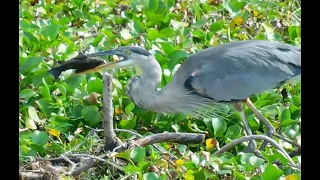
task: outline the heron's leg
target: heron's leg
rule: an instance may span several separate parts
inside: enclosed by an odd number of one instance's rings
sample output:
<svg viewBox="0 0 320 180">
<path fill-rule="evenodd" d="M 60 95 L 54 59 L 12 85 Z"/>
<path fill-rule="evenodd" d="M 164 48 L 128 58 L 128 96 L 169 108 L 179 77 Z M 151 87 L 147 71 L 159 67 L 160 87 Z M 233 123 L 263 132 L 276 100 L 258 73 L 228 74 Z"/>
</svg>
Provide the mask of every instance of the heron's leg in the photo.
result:
<svg viewBox="0 0 320 180">
<path fill-rule="evenodd" d="M 235 108 L 240 112 L 240 117 L 242 121 L 242 123 L 246 132 L 247 135 L 252 135 L 252 132 L 247 121 L 242 107 L 242 103 L 240 102 L 236 102 L 238 103 L 234 103 Z M 253 139 L 251 142 L 250 140 L 248 147 L 243 151 L 246 152 L 253 152 L 256 148 L 256 143 Z"/>
<path fill-rule="evenodd" d="M 267 131 L 267 136 L 271 138 L 272 138 L 273 134 L 275 131 L 275 130 L 271 123 L 269 123 L 266 119 L 257 109 L 248 97 L 246 100 L 246 102 L 247 106 L 251 109 L 258 118 L 261 121 L 265 124 Z M 264 141 L 260 148 L 260 150 L 263 150 L 266 146 L 269 143 L 265 141 Z"/>
</svg>

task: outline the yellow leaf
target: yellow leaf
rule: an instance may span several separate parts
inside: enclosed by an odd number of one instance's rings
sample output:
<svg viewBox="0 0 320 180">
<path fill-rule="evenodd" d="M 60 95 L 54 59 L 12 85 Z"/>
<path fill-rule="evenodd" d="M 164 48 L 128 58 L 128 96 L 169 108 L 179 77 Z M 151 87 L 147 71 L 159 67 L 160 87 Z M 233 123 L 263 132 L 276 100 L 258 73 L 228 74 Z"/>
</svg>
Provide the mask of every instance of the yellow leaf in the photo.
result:
<svg viewBox="0 0 320 180">
<path fill-rule="evenodd" d="M 235 17 L 230 24 L 230 28 L 233 29 L 236 27 L 238 27 L 244 23 L 244 21 L 242 17 Z"/>
<path fill-rule="evenodd" d="M 162 159 L 159 159 L 155 161 L 154 160 L 153 165 L 164 168 L 164 169 L 168 169 L 168 162 L 167 161 Z"/>
<path fill-rule="evenodd" d="M 178 166 L 176 167 L 180 167 L 179 168 L 183 166 L 184 162 L 182 159 L 177 159 L 175 162 L 175 164 Z"/>
<path fill-rule="evenodd" d="M 217 143 L 215 139 L 211 138 L 210 138 L 206 140 L 206 148 L 209 150 L 213 149 L 216 145 Z"/>
<path fill-rule="evenodd" d="M 48 133 L 58 138 L 59 138 L 60 134 L 60 131 L 59 131 L 55 129 L 50 129 L 46 131 L 48 132 Z"/>
<path fill-rule="evenodd" d="M 287 180 L 300 180 L 300 179 L 299 175 L 294 173 L 294 174 L 289 175 L 284 179 Z"/>
<path fill-rule="evenodd" d="M 186 180 L 195 180 L 195 176 L 194 178 L 192 171 L 188 170 L 184 176 L 183 174 L 183 178 Z"/>
<path fill-rule="evenodd" d="M 121 111 L 117 106 L 115 109 L 115 114 L 118 115 L 122 112 Z"/>
<path fill-rule="evenodd" d="M 254 10 L 253 13 L 254 18 L 255 17 L 259 15 L 258 11 Z"/>
</svg>

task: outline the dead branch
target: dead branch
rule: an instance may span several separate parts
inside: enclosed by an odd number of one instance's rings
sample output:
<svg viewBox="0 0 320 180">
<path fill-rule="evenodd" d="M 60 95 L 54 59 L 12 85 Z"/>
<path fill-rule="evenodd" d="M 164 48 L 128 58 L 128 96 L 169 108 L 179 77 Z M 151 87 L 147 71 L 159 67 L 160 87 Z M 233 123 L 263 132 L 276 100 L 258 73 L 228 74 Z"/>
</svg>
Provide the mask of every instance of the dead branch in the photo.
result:
<svg viewBox="0 0 320 180">
<path fill-rule="evenodd" d="M 198 144 L 203 143 L 205 139 L 205 135 L 204 134 L 190 133 L 157 133 L 159 134 L 150 135 L 140 139 L 136 140 L 135 143 L 140 146 L 144 146 L 157 143 L 164 142 L 173 142 L 181 144 Z"/>
<path fill-rule="evenodd" d="M 232 141 L 224 146 L 213 154 L 217 155 L 221 154 L 227 151 L 237 145 L 246 141 L 259 140 L 263 140 L 271 144 L 276 148 L 281 151 L 284 155 L 289 161 L 290 163 L 295 164 L 291 158 L 285 150 L 275 141 L 269 137 L 264 135 L 251 135 L 249 136 L 245 136 L 238 139 L 236 139 Z"/>
<path fill-rule="evenodd" d="M 105 150 L 113 150 L 117 145 L 116 135 L 114 131 L 113 124 L 113 107 L 111 91 L 111 84 L 112 86 L 111 79 L 111 75 L 106 72 L 104 72 L 103 77 L 103 113 L 104 111 L 103 118 L 103 125 L 105 138 L 106 142 L 105 146 Z"/>
</svg>

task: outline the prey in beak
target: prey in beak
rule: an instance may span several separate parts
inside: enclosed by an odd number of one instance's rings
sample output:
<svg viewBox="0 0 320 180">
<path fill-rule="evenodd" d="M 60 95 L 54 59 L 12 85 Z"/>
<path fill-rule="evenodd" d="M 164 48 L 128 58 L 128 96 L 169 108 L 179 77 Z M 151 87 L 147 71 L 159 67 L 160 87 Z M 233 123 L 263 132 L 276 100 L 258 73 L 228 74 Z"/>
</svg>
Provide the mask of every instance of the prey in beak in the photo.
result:
<svg viewBox="0 0 320 180">
<path fill-rule="evenodd" d="M 89 55 L 90 57 L 94 57 L 116 55 L 118 56 L 120 60 L 106 64 L 102 64 L 91 69 L 88 69 L 84 71 L 78 72 L 74 72 L 76 73 L 72 75 L 86 74 L 91 73 L 108 70 L 115 69 L 132 65 L 132 61 L 133 62 L 129 57 L 129 55 L 132 53 L 128 51 L 124 52 L 116 49 L 114 50 L 110 50 L 102 52 L 94 53 Z"/>
</svg>

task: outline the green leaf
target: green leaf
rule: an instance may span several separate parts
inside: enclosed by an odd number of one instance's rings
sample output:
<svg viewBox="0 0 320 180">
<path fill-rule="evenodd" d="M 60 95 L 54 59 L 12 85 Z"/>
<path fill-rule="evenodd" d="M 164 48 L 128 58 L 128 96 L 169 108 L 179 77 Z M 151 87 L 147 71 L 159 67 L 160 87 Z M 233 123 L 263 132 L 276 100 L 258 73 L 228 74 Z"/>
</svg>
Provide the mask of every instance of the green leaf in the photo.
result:
<svg viewBox="0 0 320 180">
<path fill-rule="evenodd" d="M 144 147 L 138 147 L 140 146 L 136 147 L 132 150 L 130 154 L 130 158 L 135 162 L 139 162 L 137 163 L 144 161 L 146 156 L 146 152 Z"/>
<path fill-rule="evenodd" d="M 96 92 L 97 93 L 102 94 L 103 84 L 103 80 L 99 79 L 100 78 L 96 78 L 92 80 L 89 80 L 88 84 L 87 82 L 87 89 L 88 93 Z"/>
<path fill-rule="evenodd" d="M 39 119 L 36 109 L 32 106 L 31 105 L 28 109 L 28 113 L 29 117 L 33 119 L 33 120 L 37 122 L 42 123 L 43 121 Z"/>
<path fill-rule="evenodd" d="M 289 119 L 291 119 L 291 114 L 289 109 L 287 108 L 286 108 L 282 111 L 280 119 L 282 121 Z"/>
<path fill-rule="evenodd" d="M 171 60 L 168 62 L 168 66 L 169 70 L 172 70 L 175 66 L 176 64 L 180 63 L 181 60 L 190 56 L 191 55 L 182 50 L 178 50 L 173 52 L 167 57 Z"/>
<path fill-rule="evenodd" d="M 99 112 L 97 107 L 95 106 L 87 106 L 89 107 L 85 107 L 82 111 L 83 112 L 81 112 L 84 117 L 84 119 L 89 125 L 93 127 L 97 125 L 101 120 L 101 116 Z"/>
<path fill-rule="evenodd" d="M 37 125 L 36 127 L 34 120 L 30 117 L 27 117 L 26 121 L 25 122 L 25 126 L 29 129 L 37 129 Z"/>
<path fill-rule="evenodd" d="M 227 128 L 227 124 L 223 119 L 213 118 L 212 119 L 212 125 L 214 129 L 214 135 L 219 137 L 223 136 L 223 135 Z"/>
<path fill-rule="evenodd" d="M 134 119 L 126 120 L 121 120 L 119 126 L 124 129 L 133 129 L 136 125 L 136 118 L 132 118 Z"/>
<path fill-rule="evenodd" d="M 174 29 L 179 30 L 188 26 L 189 26 L 189 23 L 185 22 L 183 22 L 177 21 L 173 19 L 171 19 L 170 23 L 173 27 Z"/>
<path fill-rule="evenodd" d="M 283 173 L 282 171 L 278 169 L 279 168 L 274 165 L 271 164 L 267 166 L 261 176 L 262 180 L 275 180 L 279 178 L 280 178 Z"/>
<path fill-rule="evenodd" d="M 159 180 L 163 178 L 161 178 L 154 172 L 148 172 L 150 173 L 145 173 L 143 176 L 143 180 Z"/>
<path fill-rule="evenodd" d="M 124 158 L 122 159 L 130 160 L 130 158 L 131 150 L 126 150 L 122 152 L 115 155 L 115 157 Z"/>
<path fill-rule="evenodd" d="M 38 66 L 39 64 L 43 62 L 44 58 L 42 57 L 28 57 L 22 65 L 20 66 L 19 71 L 19 72 L 24 74 L 29 72 L 34 68 Z"/>
<path fill-rule="evenodd" d="M 84 0 L 72 0 L 72 3 L 79 7 L 81 6 Z"/>
<path fill-rule="evenodd" d="M 300 30 L 300 27 L 298 26 L 289 26 L 288 29 L 289 35 L 291 40 L 295 40 L 295 38 L 300 37 L 300 32 L 299 34 Z"/>
<path fill-rule="evenodd" d="M 68 85 L 69 91 L 70 89 L 73 93 L 74 89 L 75 89 L 79 87 L 82 82 L 85 78 L 85 75 L 78 75 L 76 76 L 70 77 L 70 78 L 66 80 L 66 84 Z"/>
<path fill-rule="evenodd" d="M 241 127 L 237 125 L 233 125 L 228 128 L 226 133 L 225 136 L 233 140 L 234 139 L 238 138 L 239 136 L 240 138 L 241 132 Z"/>
<path fill-rule="evenodd" d="M 152 30 L 148 30 L 148 39 L 151 41 L 157 39 L 159 37 L 160 37 L 159 31 L 155 29 L 150 29 Z"/>
<path fill-rule="evenodd" d="M 42 88 L 41 94 L 44 98 L 51 99 L 50 91 L 48 86 L 44 78 L 43 77 L 42 81 L 44 85 Z"/>
<path fill-rule="evenodd" d="M 42 30 L 41 28 L 41 32 L 45 38 L 46 38 L 50 41 L 54 40 L 57 36 L 59 32 L 60 26 L 61 25 L 52 24 L 50 25 L 49 25 L 45 27 Z"/>
<path fill-rule="evenodd" d="M 112 81 L 115 86 L 120 89 L 122 89 L 122 86 L 120 82 L 119 81 L 119 80 L 112 78 Z"/>
<path fill-rule="evenodd" d="M 35 95 L 36 95 L 36 92 L 34 90 L 30 89 L 23 89 L 19 94 L 19 98 L 24 98 L 22 99 L 28 100 L 29 99 Z"/>
<path fill-rule="evenodd" d="M 159 6 L 159 1 L 157 0 L 148 0 L 148 4 L 149 12 L 153 12 L 157 10 Z"/>
<path fill-rule="evenodd" d="M 133 20 L 135 32 L 139 34 L 143 32 L 145 32 L 145 27 L 143 23 L 139 20 L 137 19 L 135 19 Z"/>
<path fill-rule="evenodd" d="M 127 115 L 129 115 L 135 107 L 135 104 L 132 102 L 126 106 L 125 111 Z"/>
<path fill-rule="evenodd" d="M 168 10 L 175 5 L 175 0 L 165 0 L 166 4 L 166 6 Z"/>
<path fill-rule="evenodd" d="M 58 84 L 56 85 L 60 92 L 65 98 L 67 91 L 64 85 L 60 84 Z"/>
<path fill-rule="evenodd" d="M 43 146 L 48 143 L 49 138 L 48 134 L 46 132 L 42 131 L 35 130 L 32 135 L 32 142 L 37 145 L 39 146 Z"/>
<path fill-rule="evenodd" d="M 161 30 L 160 31 L 159 33 L 162 38 L 170 38 L 174 36 L 175 35 L 175 31 L 173 29 L 167 28 L 165 28 Z"/>
<path fill-rule="evenodd" d="M 258 167 L 262 165 L 265 161 L 264 159 L 254 156 L 251 156 L 249 159 L 250 164 L 255 167 Z"/>
<path fill-rule="evenodd" d="M 301 97 L 299 96 L 293 96 L 292 98 L 294 105 L 298 107 L 301 106 Z"/>
<path fill-rule="evenodd" d="M 281 122 L 281 126 L 285 127 L 286 126 L 294 124 L 298 122 L 297 120 L 287 119 Z"/>
<path fill-rule="evenodd" d="M 162 49 L 166 55 L 168 55 L 174 51 L 174 49 L 172 45 L 172 44 L 165 42 L 161 42 L 158 44 L 160 44 Z"/>
</svg>

